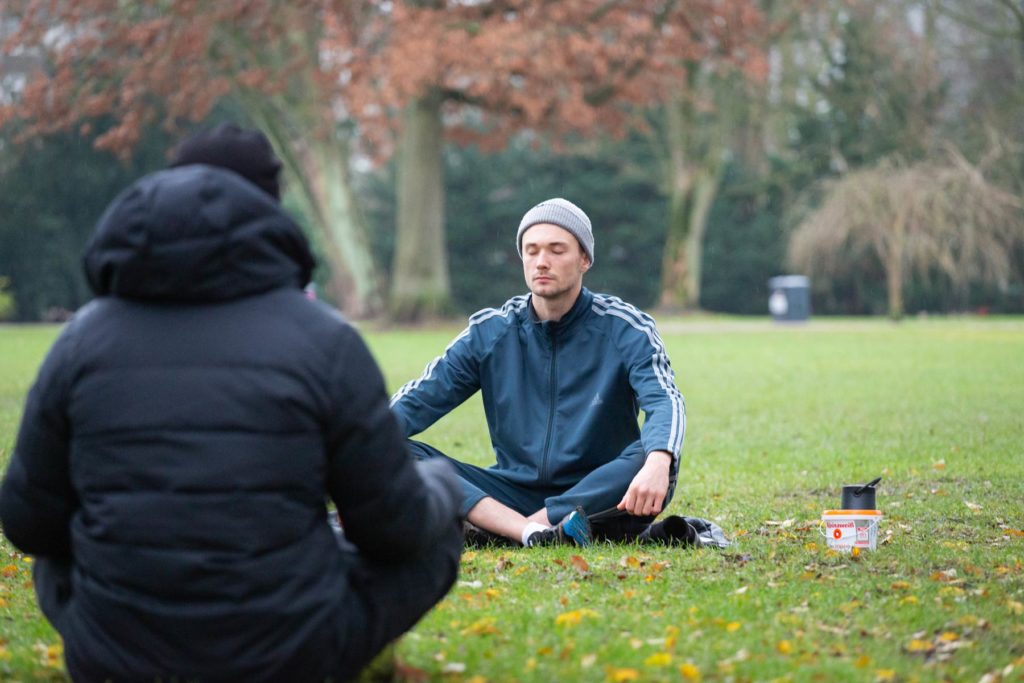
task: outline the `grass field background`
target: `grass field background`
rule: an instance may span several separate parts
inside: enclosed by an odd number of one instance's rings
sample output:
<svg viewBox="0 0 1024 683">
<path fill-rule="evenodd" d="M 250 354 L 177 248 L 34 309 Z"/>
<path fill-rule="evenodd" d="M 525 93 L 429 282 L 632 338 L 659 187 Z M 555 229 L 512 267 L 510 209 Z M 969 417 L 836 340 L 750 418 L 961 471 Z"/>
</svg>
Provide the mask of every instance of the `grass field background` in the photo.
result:
<svg viewBox="0 0 1024 683">
<path fill-rule="evenodd" d="M 687 404 L 688 424 L 679 488 L 668 512 L 711 518 L 736 542 L 725 552 L 601 545 L 585 549 L 477 550 L 466 553 L 459 583 L 446 600 L 398 644 L 399 658 L 432 680 L 481 681 L 1024 681 L 1024 319 L 930 319 L 903 322 L 820 319 L 794 328 L 753 320 L 711 319 L 658 321 Z M 38 615 L 30 585 L 30 561 L 6 544 L 0 547 L 0 678 L 19 680 L 62 679 L 59 638 Z M 0 464 L 9 458 L 24 397 L 57 327 L 0 327 Z M 817 528 L 822 510 L 838 506 L 841 486 L 881 475 L 878 503 L 884 513 L 878 550 L 853 557 L 828 550 Z M 460 329 L 456 326 L 419 330 L 366 330 L 366 336 L 393 389 L 417 375 Z M 479 400 L 475 398 L 420 437 L 454 456 L 485 465 L 491 453 Z"/>
</svg>

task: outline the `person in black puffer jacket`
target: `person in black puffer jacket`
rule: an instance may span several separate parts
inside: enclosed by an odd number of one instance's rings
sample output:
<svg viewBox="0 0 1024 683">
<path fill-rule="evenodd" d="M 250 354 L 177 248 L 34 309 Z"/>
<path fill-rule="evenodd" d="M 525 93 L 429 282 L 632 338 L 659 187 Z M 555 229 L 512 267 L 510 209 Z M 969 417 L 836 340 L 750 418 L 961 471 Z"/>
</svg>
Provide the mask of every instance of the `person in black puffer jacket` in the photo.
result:
<svg viewBox="0 0 1024 683">
<path fill-rule="evenodd" d="M 41 609 L 64 638 L 67 669 L 79 681 L 340 681 L 353 677 L 384 645 L 408 629 L 447 592 L 455 580 L 462 546 L 458 483 L 448 468 L 414 463 L 391 411 L 381 373 L 357 332 L 337 313 L 303 295 L 314 264 L 306 239 L 277 203 L 279 163 L 262 134 L 226 124 L 182 144 L 173 167 L 144 177 L 115 198 L 101 219 L 83 260 L 97 298 L 73 317 L 50 350 L 27 400 L 16 445 L 0 494 L 0 520 L 11 543 L 36 557 L 35 580 Z M 345 529 L 339 539 L 328 522 L 325 499 L 333 500 Z"/>
</svg>

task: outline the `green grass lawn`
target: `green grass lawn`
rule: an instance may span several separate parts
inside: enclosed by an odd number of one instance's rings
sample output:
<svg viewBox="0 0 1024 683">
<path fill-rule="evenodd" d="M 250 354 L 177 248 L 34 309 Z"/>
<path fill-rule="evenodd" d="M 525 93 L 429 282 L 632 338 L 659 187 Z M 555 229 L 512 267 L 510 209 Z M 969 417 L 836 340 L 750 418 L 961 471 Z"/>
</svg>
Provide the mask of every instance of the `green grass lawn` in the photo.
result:
<svg viewBox="0 0 1024 683">
<path fill-rule="evenodd" d="M 687 403 L 688 424 L 681 479 L 669 512 L 715 519 L 736 542 L 725 552 L 600 545 L 585 549 L 479 550 L 466 553 L 458 586 L 398 647 L 399 659 L 437 681 L 976 681 L 1024 680 L 1024 319 L 930 319 L 905 322 L 818 320 L 801 327 L 779 327 L 757 320 L 662 320 L 662 332 Z M 59 639 L 34 608 L 28 560 L 2 544 L 0 562 L 0 675 L 20 680 L 60 679 Z M 56 327 L 0 327 L 0 463 L 9 457 L 24 396 Z M 817 527 L 822 510 L 838 506 L 841 485 L 884 476 L 877 498 L 884 513 L 878 550 L 854 557 L 829 550 Z M 368 331 L 367 338 L 393 389 L 417 375 L 459 329 Z M 480 404 L 475 398 L 421 437 L 452 455 L 487 464 L 490 450 Z"/>
</svg>

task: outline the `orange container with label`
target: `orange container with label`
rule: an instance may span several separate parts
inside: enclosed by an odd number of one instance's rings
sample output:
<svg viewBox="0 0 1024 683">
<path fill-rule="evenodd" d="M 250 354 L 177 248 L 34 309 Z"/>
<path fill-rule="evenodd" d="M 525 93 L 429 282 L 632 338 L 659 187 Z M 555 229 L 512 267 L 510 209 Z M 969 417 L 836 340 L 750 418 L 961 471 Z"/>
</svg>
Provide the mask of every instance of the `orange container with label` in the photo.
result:
<svg viewBox="0 0 1024 683">
<path fill-rule="evenodd" d="M 822 513 L 821 528 L 821 533 L 825 537 L 828 547 L 841 552 L 850 552 L 854 548 L 865 550 L 876 550 L 878 527 L 883 516 L 880 510 L 827 510 Z"/>
</svg>

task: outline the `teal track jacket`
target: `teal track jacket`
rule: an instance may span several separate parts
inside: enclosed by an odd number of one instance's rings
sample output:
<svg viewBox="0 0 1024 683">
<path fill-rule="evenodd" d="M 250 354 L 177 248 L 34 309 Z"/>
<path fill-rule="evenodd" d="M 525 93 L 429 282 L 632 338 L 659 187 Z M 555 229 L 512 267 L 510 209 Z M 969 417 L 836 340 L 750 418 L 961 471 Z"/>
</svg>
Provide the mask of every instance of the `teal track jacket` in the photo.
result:
<svg viewBox="0 0 1024 683">
<path fill-rule="evenodd" d="M 452 341 L 443 354 L 428 365 L 421 377 L 404 385 L 391 399 L 391 406 L 408 436 L 419 434 L 480 389 L 496 459 L 496 467 L 515 481 L 536 486 L 570 487 L 594 469 L 616 458 L 628 446 L 641 438 L 645 453 L 663 449 L 673 454 L 673 471 L 677 471 L 685 430 L 685 408 L 666 351 L 652 318 L 616 297 L 593 293 L 584 288 L 571 310 L 558 322 L 539 322 L 530 304 L 530 295 L 515 296 L 498 309 L 485 309 L 471 316 L 467 328 Z M 646 414 L 642 430 L 637 423 L 640 409 Z"/>
</svg>

